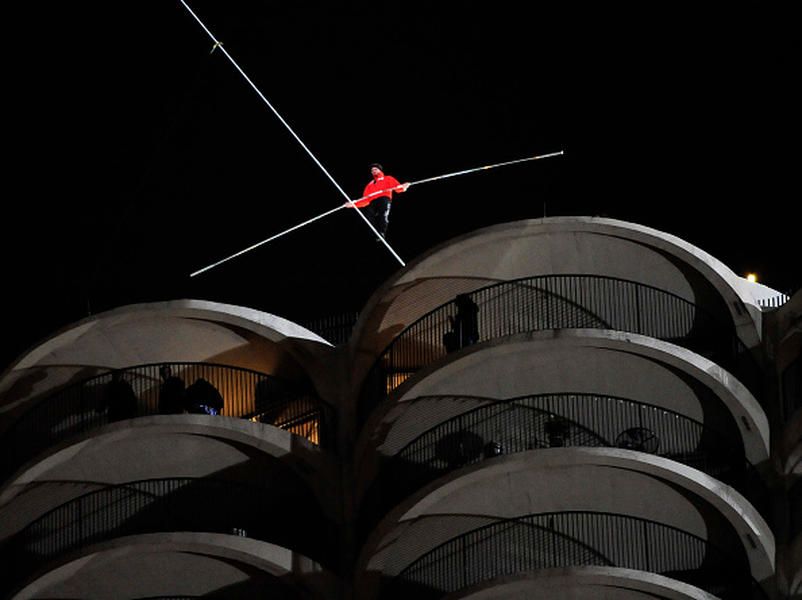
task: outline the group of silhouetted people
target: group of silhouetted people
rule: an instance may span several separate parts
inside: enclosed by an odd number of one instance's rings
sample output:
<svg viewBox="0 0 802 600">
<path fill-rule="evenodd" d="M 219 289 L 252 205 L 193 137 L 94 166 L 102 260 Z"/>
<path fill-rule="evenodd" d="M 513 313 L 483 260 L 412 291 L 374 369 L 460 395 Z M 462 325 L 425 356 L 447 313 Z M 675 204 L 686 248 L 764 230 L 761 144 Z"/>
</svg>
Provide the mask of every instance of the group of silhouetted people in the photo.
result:
<svg viewBox="0 0 802 600">
<path fill-rule="evenodd" d="M 179 377 L 173 374 L 170 365 L 162 365 L 159 370 L 162 381 L 159 398 L 159 414 L 180 414 L 184 413 L 218 415 L 222 412 L 224 404 L 223 397 L 215 387 L 207 380 L 201 377 L 190 385 L 185 387 L 184 381 Z"/>
<path fill-rule="evenodd" d="M 222 395 L 209 381 L 201 377 L 189 386 L 179 377 L 173 374 L 170 365 L 161 365 L 159 372 L 162 380 L 159 393 L 158 414 L 199 414 L 220 415 L 223 409 L 224 403 Z M 122 370 L 114 370 L 107 386 L 98 412 L 106 411 L 108 421 L 113 422 L 133 418 L 139 415 L 139 401 L 131 383 L 124 378 Z"/>
</svg>

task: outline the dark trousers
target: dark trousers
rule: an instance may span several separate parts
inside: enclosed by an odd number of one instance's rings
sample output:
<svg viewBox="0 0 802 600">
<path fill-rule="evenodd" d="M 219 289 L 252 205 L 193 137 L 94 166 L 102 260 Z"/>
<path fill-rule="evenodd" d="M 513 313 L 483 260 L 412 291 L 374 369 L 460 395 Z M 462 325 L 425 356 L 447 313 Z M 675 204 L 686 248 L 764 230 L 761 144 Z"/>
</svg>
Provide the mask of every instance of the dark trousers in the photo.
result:
<svg viewBox="0 0 802 600">
<path fill-rule="evenodd" d="M 391 205 L 390 199 L 386 197 L 379 197 L 366 206 L 360 209 L 366 217 L 379 233 L 383 237 L 385 237 L 389 221 L 389 217 Z"/>
</svg>

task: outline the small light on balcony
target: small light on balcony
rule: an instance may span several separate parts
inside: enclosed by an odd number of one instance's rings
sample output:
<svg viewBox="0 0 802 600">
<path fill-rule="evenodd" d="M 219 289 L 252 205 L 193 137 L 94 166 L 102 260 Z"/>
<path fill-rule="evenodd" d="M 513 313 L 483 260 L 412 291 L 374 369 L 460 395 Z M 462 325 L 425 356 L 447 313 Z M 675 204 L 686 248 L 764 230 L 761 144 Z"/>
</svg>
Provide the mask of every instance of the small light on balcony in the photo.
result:
<svg viewBox="0 0 802 600">
<path fill-rule="evenodd" d="M 757 275 L 754 273 L 749 273 L 745 276 L 748 281 L 752 283 L 756 283 L 757 281 Z"/>
</svg>

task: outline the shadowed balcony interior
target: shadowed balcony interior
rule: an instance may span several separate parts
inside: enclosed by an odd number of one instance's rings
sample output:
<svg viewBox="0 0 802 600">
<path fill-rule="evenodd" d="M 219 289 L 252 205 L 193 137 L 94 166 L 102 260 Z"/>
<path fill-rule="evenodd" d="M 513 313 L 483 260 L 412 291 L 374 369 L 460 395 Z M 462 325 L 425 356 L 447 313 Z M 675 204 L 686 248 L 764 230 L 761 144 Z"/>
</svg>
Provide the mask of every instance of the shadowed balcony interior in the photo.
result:
<svg viewBox="0 0 802 600">
<path fill-rule="evenodd" d="M 584 511 L 526 515 L 513 519 L 493 520 L 453 538 L 424 554 L 408 565 L 394 578 L 385 583 L 389 598 L 441 598 L 446 594 L 496 577 L 540 569 L 597 565 L 629 568 L 661 574 L 692 584 L 722 598 L 751 598 L 755 600 L 767 598 L 750 576 L 746 560 L 731 548 L 720 548 L 690 533 L 659 523 L 623 515 Z"/>
<path fill-rule="evenodd" d="M 267 541 L 291 549 L 325 564 L 335 564 L 335 531 L 332 523 L 326 521 L 311 494 L 299 483 L 291 484 L 292 476 L 286 471 L 283 476 L 274 478 L 263 486 L 208 478 L 167 478 L 130 482 L 123 485 L 104 486 L 74 498 L 39 517 L 5 543 L 2 552 L 4 580 L 34 573 L 39 566 L 51 559 L 105 541 L 129 535 L 175 531 L 221 533 Z"/>
<path fill-rule="evenodd" d="M 382 515 L 412 492 L 454 470 L 505 454 L 513 454 L 530 450 L 561 447 L 614 447 L 639 451 L 671 459 L 699 470 L 737 489 L 769 519 L 768 488 L 755 468 L 745 457 L 742 439 L 733 420 L 717 419 L 715 428 L 665 408 L 623 398 L 592 394 L 562 393 L 535 395 L 502 400 L 442 396 L 417 399 L 424 408 L 416 412 L 421 423 L 435 420 L 435 408 L 446 401 L 475 407 L 441 422 L 421 433 L 393 455 L 383 457 L 377 478 L 369 488 L 360 508 L 360 532 L 366 533 Z M 433 407 L 427 414 L 426 406 Z"/>
<path fill-rule="evenodd" d="M 461 296 L 469 299 L 468 309 L 461 309 L 458 301 L 446 303 L 425 314 L 398 334 L 381 354 L 368 374 L 360 398 L 360 416 L 364 420 L 372 409 L 412 374 L 463 347 L 512 334 L 553 329 L 589 328 L 618 330 L 653 337 L 685 347 L 711 359 L 742 377 L 744 383 L 754 391 L 758 389 L 757 367 L 752 357 L 737 337 L 733 325 L 710 314 L 701 307 L 671 293 L 635 282 L 599 276 L 574 275 L 532 277 L 497 283 Z"/>
<path fill-rule="evenodd" d="M 6 476 L 40 451 L 79 434 L 84 434 L 116 421 L 150 415 L 191 413 L 209 414 L 204 407 L 219 402 L 222 409 L 211 406 L 209 412 L 271 425 L 301 436 L 318 445 L 326 446 L 332 424 L 332 411 L 318 398 L 310 383 L 292 381 L 246 369 L 217 364 L 173 362 L 133 366 L 72 383 L 40 399 L 23 414 L 4 435 L 1 441 L 0 475 Z M 166 366 L 181 382 L 178 398 L 165 403 L 160 372 Z M 192 401 L 193 390 L 197 390 L 198 401 Z M 114 387 L 121 380 L 122 386 Z"/>
</svg>

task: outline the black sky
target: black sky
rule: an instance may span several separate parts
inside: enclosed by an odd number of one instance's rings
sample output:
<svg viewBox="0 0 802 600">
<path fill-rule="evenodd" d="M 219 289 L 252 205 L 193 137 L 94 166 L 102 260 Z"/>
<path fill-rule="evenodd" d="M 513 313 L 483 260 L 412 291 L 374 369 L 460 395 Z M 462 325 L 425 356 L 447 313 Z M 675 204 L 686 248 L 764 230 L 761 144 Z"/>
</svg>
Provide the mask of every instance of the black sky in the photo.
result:
<svg viewBox="0 0 802 600">
<path fill-rule="evenodd" d="M 190 5 L 346 192 L 357 197 L 369 177 L 367 165 L 377 160 L 403 181 L 564 149 L 564 156 L 414 187 L 394 204 L 388 240 L 406 261 L 459 233 L 496 223 L 545 215 L 599 215 L 637 222 L 677 235 L 713 254 L 738 273 L 757 271 L 766 285 L 788 292 L 802 284 L 799 262 L 800 150 L 799 40 L 788 14 L 724 11 L 667 12 L 567 6 L 521 12 L 522 3 L 332 3 L 195 0 Z M 2 251 L 7 260 L 2 365 L 55 329 L 89 315 L 132 302 L 197 298 L 242 304 L 298 320 L 360 308 L 368 293 L 399 267 L 356 216 L 345 210 L 191 280 L 189 273 L 341 203 L 343 198 L 276 118 L 177 1 L 147 0 L 133 3 L 55 3 L 11 9 L 4 61 L 9 150 Z"/>
</svg>

